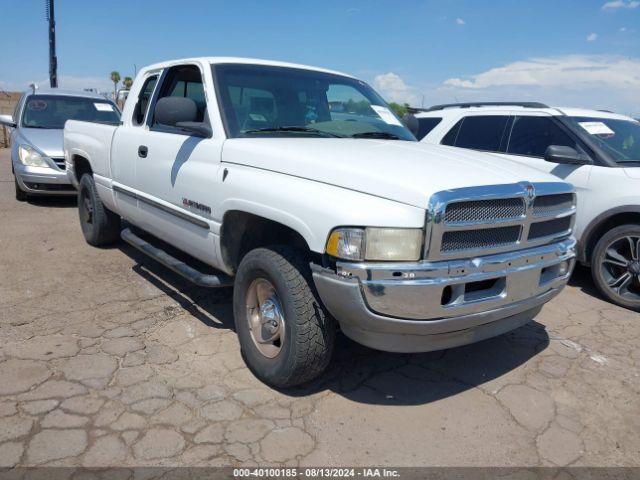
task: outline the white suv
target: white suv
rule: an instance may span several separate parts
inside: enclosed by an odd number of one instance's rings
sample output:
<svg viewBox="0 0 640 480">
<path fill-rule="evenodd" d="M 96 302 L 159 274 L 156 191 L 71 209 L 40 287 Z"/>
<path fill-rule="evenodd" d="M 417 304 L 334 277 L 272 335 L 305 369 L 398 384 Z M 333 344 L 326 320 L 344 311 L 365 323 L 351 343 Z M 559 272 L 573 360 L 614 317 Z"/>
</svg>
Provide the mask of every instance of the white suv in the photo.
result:
<svg viewBox="0 0 640 480">
<path fill-rule="evenodd" d="M 578 257 L 583 264 L 590 265 L 594 282 L 602 294 L 615 303 L 630 308 L 640 309 L 640 122 L 629 117 L 608 112 L 573 108 L 554 108 L 538 103 L 509 103 L 499 102 L 440 105 L 424 110 L 414 110 L 415 116 L 407 119 L 418 139 L 423 142 L 496 153 L 505 158 L 551 173 L 575 186 L 578 198 L 575 234 L 578 239 Z"/>
</svg>

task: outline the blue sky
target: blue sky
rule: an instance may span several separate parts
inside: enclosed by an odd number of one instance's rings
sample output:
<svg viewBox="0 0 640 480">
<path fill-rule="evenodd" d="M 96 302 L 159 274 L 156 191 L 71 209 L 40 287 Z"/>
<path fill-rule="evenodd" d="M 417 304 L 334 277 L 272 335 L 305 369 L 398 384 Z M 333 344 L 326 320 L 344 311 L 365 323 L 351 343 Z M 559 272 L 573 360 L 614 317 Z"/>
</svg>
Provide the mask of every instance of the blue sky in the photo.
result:
<svg viewBox="0 0 640 480">
<path fill-rule="evenodd" d="M 186 56 L 229 55 L 276 59 L 322 66 L 348 72 L 369 81 L 389 100 L 429 104 L 447 101 L 522 99 L 547 101 L 554 104 L 604 108 L 640 115 L 640 0 L 473 1 L 469 0 L 414 1 L 410 0 L 328 1 L 163 1 L 112 0 L 108 2 L 56 0 L 57 32 L 60 84 L 69 88 L 93 87 L 109 89 L 109 71 L 116 69 L 124 76 L 134 74 L 134 64 L 141 66 L 158 61 Z M 48 68 L 47 28 L 43 0 L 23 0 L 4 3 L 0 23 L 3 40 L 0 55 L 0 89 L 22 90 L 32 81 L 46 83 Z"/>
</svg>

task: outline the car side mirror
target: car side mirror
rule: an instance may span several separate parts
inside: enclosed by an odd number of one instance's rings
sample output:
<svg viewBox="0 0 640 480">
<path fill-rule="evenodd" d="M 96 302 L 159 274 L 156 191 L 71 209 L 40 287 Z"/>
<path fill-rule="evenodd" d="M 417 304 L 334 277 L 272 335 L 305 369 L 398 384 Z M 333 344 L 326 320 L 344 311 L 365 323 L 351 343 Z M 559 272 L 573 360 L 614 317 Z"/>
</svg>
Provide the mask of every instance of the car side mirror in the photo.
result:
<svg viewBox="0 0 640 480">
<path fill-rule="evenodd" d="M 402 118 L 402 120 L 406 127 L 411 131 L 413 135 L 417 137 L 419 129 L 419 122 L 417 118 L 411 113 L 406 113 Z"/>
<path fill-rule="evenodd" d="M 592 164 L 592 161 L 587 155 L 579 153 L 576 149 L 566 146 L 552 145 L 546 148 L 544 159 L 549 162 L 560 164 L 584 165 Z"/>
<path fill-rule="evenodd" d="M 155 122 L 162 125 L 174 127 L 202 136 L 209 137 L 213 134 L 210 127 L 203 122 L 197 122 L 198 111 L 196 103 L 192 99 L 184 97 L 163 97 L 157 101 L 155 109 Z"/>
<path fill-rule="evenodd" d="M 4 115 L 0 115 L 0 125 L 3 125 L 11 128 L 15 128 L 16 124 L 13 119 L 11 115 L 10 115 L 2 114 Z"/>
</svg>

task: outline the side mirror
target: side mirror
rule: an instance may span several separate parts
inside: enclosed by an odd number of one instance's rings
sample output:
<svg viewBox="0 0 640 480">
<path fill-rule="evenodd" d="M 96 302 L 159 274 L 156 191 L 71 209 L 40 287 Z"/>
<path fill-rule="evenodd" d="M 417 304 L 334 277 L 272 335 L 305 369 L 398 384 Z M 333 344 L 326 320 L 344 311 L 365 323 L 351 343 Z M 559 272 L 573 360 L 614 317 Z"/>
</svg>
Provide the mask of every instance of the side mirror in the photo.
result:
<svg viewBox="0 0 640 480">
<path fill-rule="evenodd" d="M 560 164 L 585 165 L 592 164 L 592 160 L 587 156 L 578 152 L 578 151 L 573 148 L 566 146 L 551 145 L 546 149 L 544 159 L 549 162 Z"/>
<path fill-rule="evenodd" d="M 403 116 L 402 120 L 405 125 L 413 134 L 413 135 L 417 137 L 419 129 L 419 122 L 417 118 L 411 113 L 407 113 Z"/>
<path fill-rule="evenodd" d="M 157 101 L 155 109 L 155 122 L 162 125 L 175 127 L 202 136 L 209 137 L 213 134 L 211 128 L 203 122 L 196 122 L 198 114 L 196 102 L 191 99 L 184 97 L 163 97 Z"/>
<path fill-rule="evenodd" d="M 16 124 L 13 119 L 11 115 L 10 115 L 2 114 L 4 115 L 0 115 L 0 125 L 3 125 L 11 128 L 15 128 Z"/>
</svg>

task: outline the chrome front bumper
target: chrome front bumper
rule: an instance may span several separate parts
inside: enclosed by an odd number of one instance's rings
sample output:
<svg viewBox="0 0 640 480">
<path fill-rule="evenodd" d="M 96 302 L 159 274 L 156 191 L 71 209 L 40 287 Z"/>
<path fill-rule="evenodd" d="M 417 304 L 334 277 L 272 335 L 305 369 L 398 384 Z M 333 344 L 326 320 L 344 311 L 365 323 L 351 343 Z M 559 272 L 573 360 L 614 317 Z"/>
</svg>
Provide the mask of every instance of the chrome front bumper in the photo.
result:
<svg viewBox="0 0 640 480">
<path fill-rule="evenodd" d="M 570 277 L 575 257 L 575 240 L 570 238 L 553 244 L 519 251 L 461 260 L 392 264 L 376 263 L 352 264 L 338 263 L 336 272 L 328 269 L 314 268 L 313 276 L 322 301 L 331 314 L 338 320 L 344 333 L 360 343 L 382 350 L 404 352 L 436 350 L 473 342 L 509 331 L 531 320 L 543 305 L 560 292 Z"/>
</svg>

